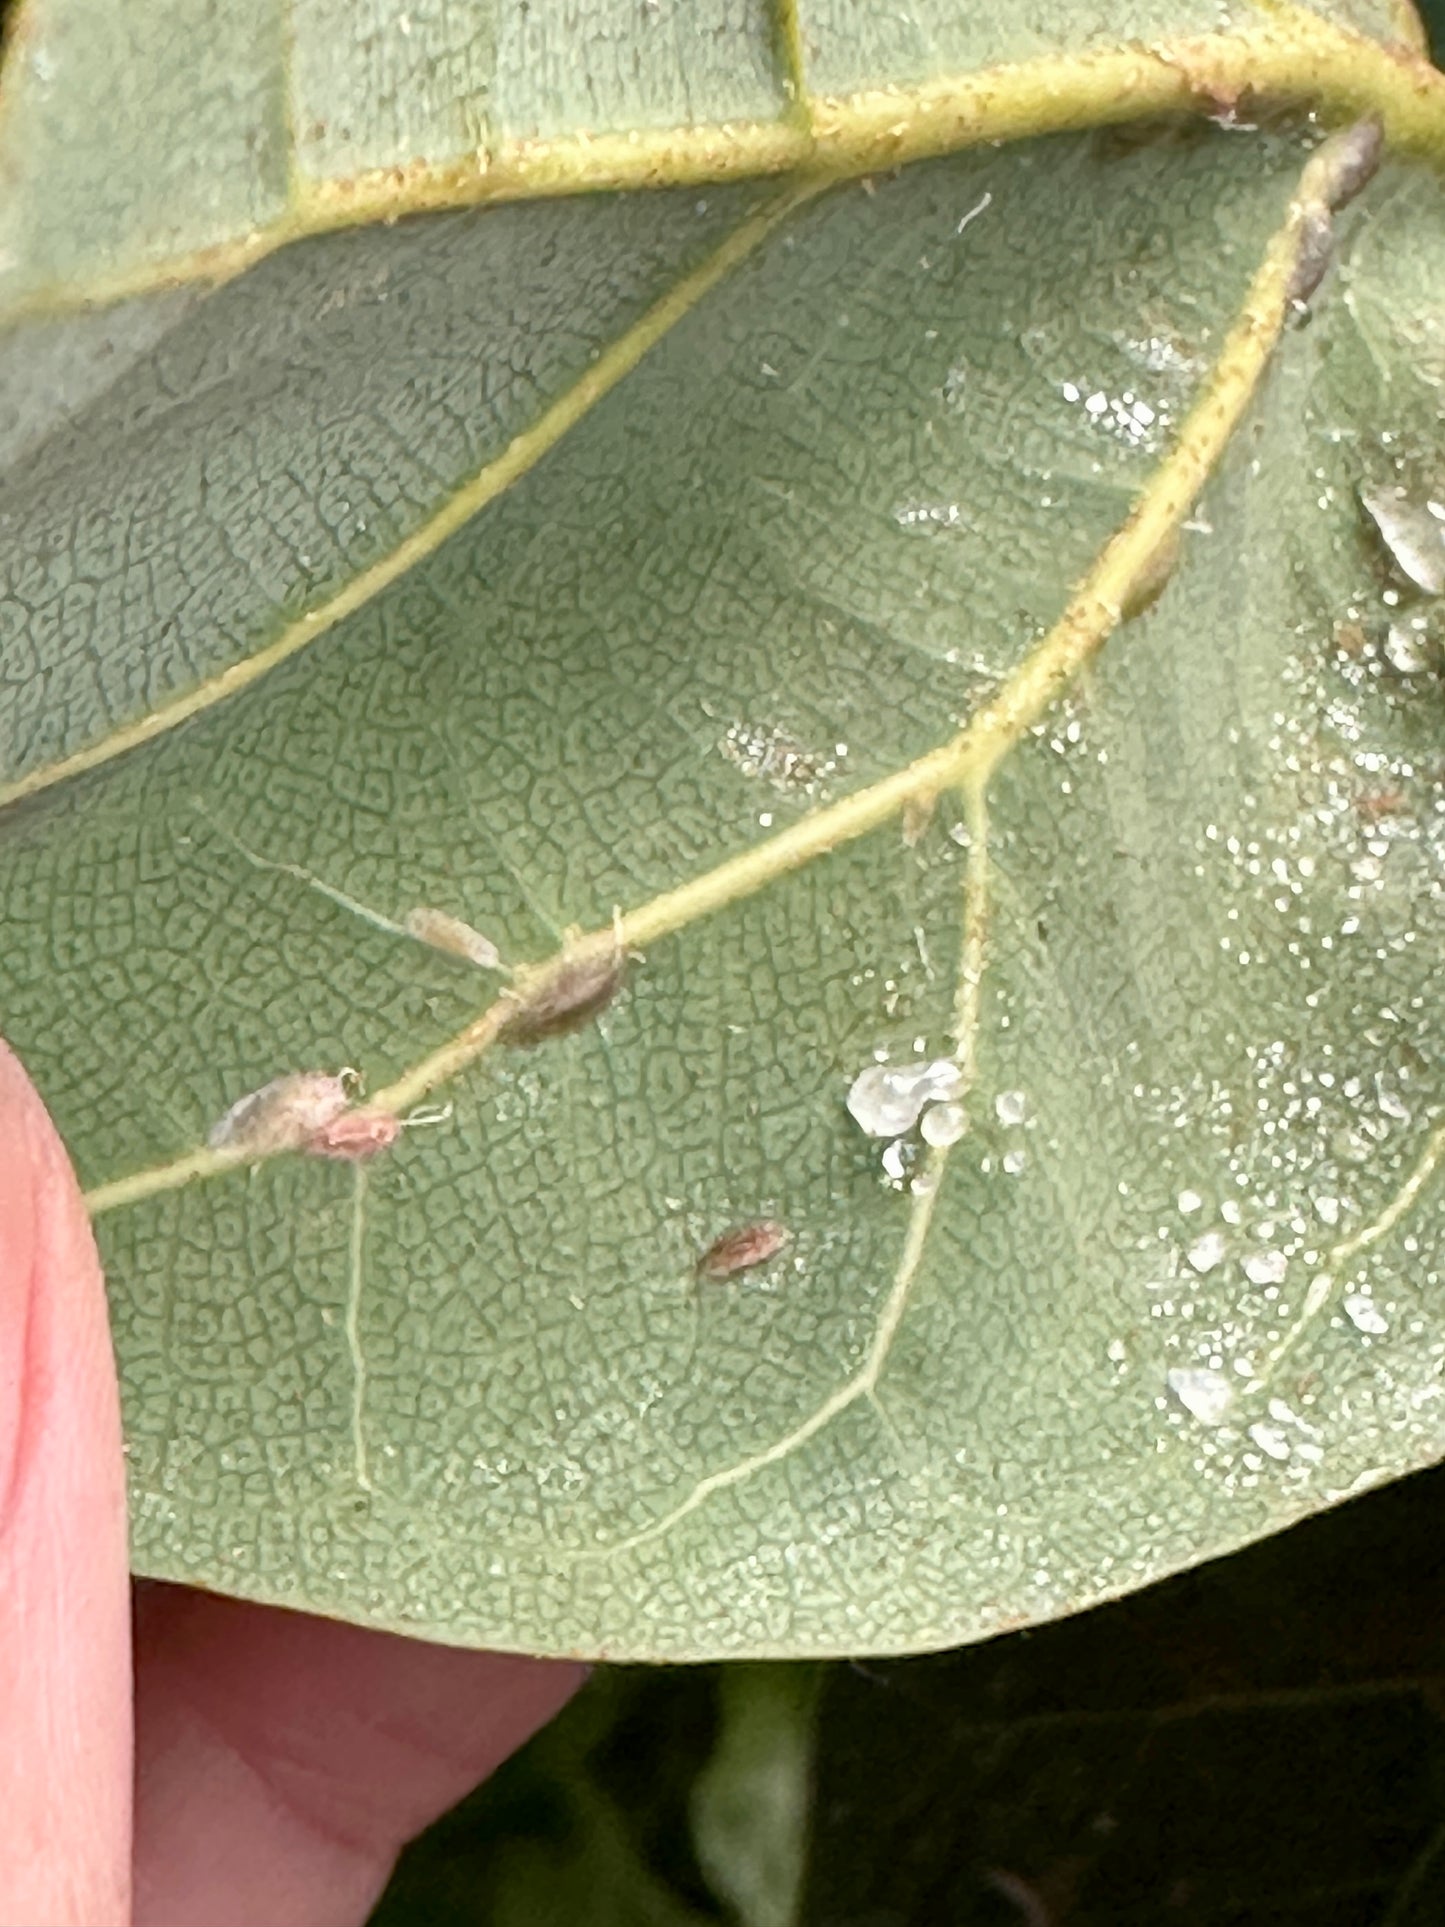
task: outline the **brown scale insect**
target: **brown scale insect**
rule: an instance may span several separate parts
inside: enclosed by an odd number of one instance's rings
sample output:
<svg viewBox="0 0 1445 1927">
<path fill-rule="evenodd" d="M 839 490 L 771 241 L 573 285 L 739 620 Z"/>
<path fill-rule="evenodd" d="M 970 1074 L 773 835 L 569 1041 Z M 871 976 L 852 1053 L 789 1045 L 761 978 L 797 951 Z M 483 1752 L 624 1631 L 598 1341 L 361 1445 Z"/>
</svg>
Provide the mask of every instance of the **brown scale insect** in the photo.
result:
<svg viewBox="0 0 1445 1927">
<path fill-rule="evenodd" d="M 1396 787 L 1389 787 L 1361 794 L 1355 800 L 1355 807 L 1359 815 L 1367 821 L 1373 823 L 1385 818 L 1407 814 L 1410 808 L 1410 800 L 1402 789 Z"/>
<path fill-rule="evenodd" d="M 594 953 L 567 960 L 533 996 L 522 993 L 518 1010 L 506 1020 L 498 1036 L 508 1046 L 525 1047 L 581 1029 L 598 1016 L 613 1000 L 623 981 L 627 953 L 619 946 L 609 953 Z"/>
<path fill-rule="evenodd" d="M 1378 119 L 1371 117 L 1357 122 L 1337 138 L 1326 190 L 1329 206 L 1337 212 L 1358 194 L 1378 170 L 1385 142 L 1383 127 Z"/>
<path fill-rule="evenodd" d="M 697 1261 L 697 1272 L 704 1278 L 720 1281 L 757 1267 L 774 1257 L 790 1243 L 792 1234 L 779 1222 L 766 1219 L 730 1229 L 714 1241 Z"/>
<path fill-rule="evenodd" d="M 1174 574 L 1181 552 L 1181 537 L 1177 529 L 1166 534 L 1146 559 L 1125 594 L 1120 613 L 1120 621 L 1131 621 L 1144 614 L 1159 601 Z"/>
<path fill-rule="evenodd" d="M 1296 257 L 1286 291 L 1286 301 L 1303 305 L 1317 289 L 1329 267 L 1333 255 L 1334 237 L 1330 210 L 1323 206 L 1311 206 L 1304 210 L 1300 219 Z"/>
</svg>

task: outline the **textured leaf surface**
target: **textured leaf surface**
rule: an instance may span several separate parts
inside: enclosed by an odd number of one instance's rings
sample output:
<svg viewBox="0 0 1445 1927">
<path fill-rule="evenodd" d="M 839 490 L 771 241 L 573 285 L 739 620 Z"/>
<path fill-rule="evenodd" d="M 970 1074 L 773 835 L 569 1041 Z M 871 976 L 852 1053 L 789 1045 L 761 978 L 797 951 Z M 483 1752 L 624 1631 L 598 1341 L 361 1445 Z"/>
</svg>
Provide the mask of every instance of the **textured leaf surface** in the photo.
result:
<svg viewBox="0 0 1445 1927">
<path fill-rule="evenodd" d="M 1445 230 L 1437 175 L 1395 162 L 1339 221 L 1334 267 L 1270 355 L 1162 592 L 971 786 L 859 837 L 845 813 L 1029 676 L 1072 589 L 1165 462 L 1289 213 L 1310 144 L 1296 134 L 1177 130 L 1026 141 L 808 195 L 764 181 L 493 208 L 310 238 L 209 296 L 186 290 L 11 332 L 12 415 L 3 496 L 2 1014 L 98 1198 L 127 1398 L 137 1557 L 143 1569 L 464 1642 L 651 1656 L 919 1648 L 1059 1613 L 1262 1533 L 1442 1452 L 1438 1041 L 1429 988 L 1441 936 L 1440 611 L 1395 569 L 1357 499 L 1362 484 L 1437 500 L 1445 471 Z M 496 994 L 500 980 L 406 935 L 418 905 L 465 919 L 518 964 L 550 956 L 573 924 L 648 939 L 601 1022 L 528 1051 L 474 1050 L 420 1075 Z M 220 1172 L 194 1153 L 232 1102 L 283 1073 L 345 1064 L 404 1111 L 423 1085 L 451 1110 L 366 1167 L 287 1156 Z M 964 1140 L 892 1178 L 844 1105 L 860 1068 L 955 1048 L 971 1080 Z M 791 1242 L 757 1269 L 699 1280 L 697 1257 L 731 1225 L 780 1222 Z"/>
<path fill-rule="evenodd" d="M 699 0 L 682 10 L 660 0 L 602 0 L 543 8 L 522 0 L 274 0 L 218 13 L 210 0 L 154 0 L 98 13 L 88 0 L 20 0 L 0 117 L 0 310 L 150 282 L 178 262 L 240 263 L 250 251 L 425 190 L 481 197 L 592 184 L 599 166 L 627 178 L 785 165 L 805 144 L 806 103 L 989 70 L 1008 62 L 1050 60 L 1195 36 L 1237 39 L 1270 23 L 1217 0 L 1055 0 L 1025 9 L 925 0 L 910 8 L 880 9 L 863 0 Z M 1319 0 L 1299 15 L 1386 40 L 1397 37 L 1400 9 L 1388 0 Z"/>
</svg>

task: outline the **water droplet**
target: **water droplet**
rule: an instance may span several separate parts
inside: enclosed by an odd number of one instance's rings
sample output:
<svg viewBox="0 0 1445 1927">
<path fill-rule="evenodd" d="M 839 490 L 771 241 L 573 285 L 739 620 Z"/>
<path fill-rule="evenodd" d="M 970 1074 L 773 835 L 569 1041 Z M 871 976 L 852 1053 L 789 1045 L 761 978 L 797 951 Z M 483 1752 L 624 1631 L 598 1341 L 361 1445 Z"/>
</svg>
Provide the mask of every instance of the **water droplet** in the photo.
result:
<svg viewBox="0 0 1445 1927">
<path fill-rule="evenodd" d="M 1338 1223 L 1340 1212 L 1340 1201 L 1334 1196 L 1321 1196 L 1314 1199 L 1314 1208 L 1321 1222 L 1332 1227 Z"/>
<path fill-rule="evenodd" d="M 1025 1093 L 1019 1090 L 1008 1090 L 997 1094 L 994 1101 L 995 1112 L 1000 1123 L 1010 1127 L 1022 1125 L 1027 1117 L 1027 1101 Z"/>
<path fill-rule="evenodd" d="M 1021 1149 L 1014 1149 L 1005 1154 L 1001 1162 L 1004 1173 L 1011 1176 L 1020 1174 L 1026 1167 L 1027 1161 L 1027 1153 Z"/>
<path fill-rule="evenodd" d="M 889 1144 L 884 1151 L 882 1157 L 882 1167 L 886 1176 L 896 1183 L 901 1183 L 906 1174 L 909 1162 L 907 1146 L 900 1140 Z"/>
<path fill-rule="evenodd" d="M 1287 1272 L 1288 1261 L 1283 1251 L 1267 1250 L 1251 1253 L 1244 1261 L 1244 1273 L 1249 1282 L 1258 1286 L 1276 1285 L 1282 1282 Z"/>
<path fill-rule="evenodd" d="M 1248 1428 L 1249 1436 L 1262 1452 L 1276 1461 L 1288 1460 L 1290 1453 L 1290 1441 L 1279 1427 L 1258 1422 Z"/>
<path fill-rule="evenodd" d="M 911 1129 L 928 1103 L 949 1103 L 961 1094 L 964 1075 L 956 1060 L 946 1058 L 919 1065 L 892 1067 L 880 1064 L 868 1066 L 855 1078 L 847 1097 L 847 1110 L 868 1135 L 894 1137 Z"/>
<path fill-rule="evenodd" d="M 1203 1203 L 1203 1198 L 1198 1192 L 1191 1189 L 1185 1189 L 1178 1194 L 1177 1205 L 1180 1214 L 1188 1215 L 1200 1209 Z"/>
<path fill-rule="evenodd" d="M 958 1141 L 967 1130 L 967 1117 L 962 1105 L 955 1102 L 942 1102 L 930 1106 L 923 1114 L 920 1133 L 928 1144 L 937 1148 L 947 1147 Z"/>
<path fill-rule="evenodd" d="M 1202 1368 L 1174 1368 L 1167 1373 L 1167 1383 L 1170 1391 L 1184 1408 L 1203 1425 L 1216 1426 L 1222 1422 L 1234 1401 L 1234 1388 L 1220 1372 Z"/>
<path fill-rule="evenodd" d="M 1212 1230 L 1204 1234 L 1191 1245 L 1186 1255 L 1188 1262 L 1197 1273 L 1204 1275 L 1218 1266 L 1224 1259 L 1226 1246 L 1223 1234 L 1217 1230 Z"/>
<path fill-rule="evenodd" d="M 1383 647 L 1383 653 L 1387 662 L 1401 675 L 1416 675 L 1425 673 L 1433 666 L 1427 636 L 1412 626 L 1397 622 L 1390 624 Z"/>
<path fill-rule="evenodd" d="M 1388 1321 L 1373 1300 L 1362 1294 L 1348 1294 L 1343 1301 L 1343 1307 L 1347 1315 L 1358 1330 L 1364 1334 L 1377 1336 L 1386 1334 L 1389 1329 Z"/>
</svg>

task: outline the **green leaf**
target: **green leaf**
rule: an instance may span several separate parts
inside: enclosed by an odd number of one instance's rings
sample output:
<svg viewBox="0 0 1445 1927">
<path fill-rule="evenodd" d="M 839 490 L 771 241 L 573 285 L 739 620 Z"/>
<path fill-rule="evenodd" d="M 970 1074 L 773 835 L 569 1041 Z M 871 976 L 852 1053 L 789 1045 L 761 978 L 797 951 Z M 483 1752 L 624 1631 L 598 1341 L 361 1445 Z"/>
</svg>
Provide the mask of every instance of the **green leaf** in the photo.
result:
<svg viewBox="0 0 1445 1927">
<path fill-rule="evenodd" d="M 579 1921 L 590 1927 L 706 1927 L 723 1919 L 688 1848 L 687 1799 L 712 1746 L 717 1679 L 708 1669 L 634 1673 L 610 1669 L 598 1675 L 570 1705 L 502 1770 L 404 1851 L 370 1927 L 563 1927 Z"/>
<path fill-rule="evenodd" d="M 149 0 L 99 13 L 85 0 L 17 0 L 0 110 L 0 307 L 41 311 L 164 284 L 174 275 L 226 275 L 305 232 L 457 202 L 768 171 L 850 150 L 873 121 L 885 161 L 911 146 L 955 145 L 957 135 L 929 126 L 980 96 L 985 114 L 1001 109 L 996 68 L 1014 62 L 1028 127 L 1078 123 L 1081 86 L 1091 95 L 1083 118 L 1124 118 L 1242 75 L 1353 94 L 1379 53 L 1353 35 L 1387 42 L 1419 33 L 1403 0 L 1323 0 L 1293 9 L 1285 31 L 1267 17 L 1233 24 L 1214 0 L 1131 0 L 1109 12 L 1063 0 L 1029 11 L 927 0 L 911 10 L 880 11 L 863 0 L 822 0 L 814 6 L 701 0 L 679 21 L 662 5 L 590 0 L 582 19 L 513 0 L 370 0 L 361 10 L 343 0 L 272 0 L 217 15 L 208 0 Z M 1413 113 L 1403 90 L 1394 104 L 1403 124 Z"/>
<path fill-rule="evenodd" d="M 573 174 L 506 175 L 510 192 L 604 184 L 627 115 L 657 192 L 548 197 L 323 233 L 340 203 L 302 197 L 273 218 L 222 149 L 181 144 L 233 225 L 186 231 L 163 169 L 121 195 L 138 225 L 66 226 L 94 203 L 59 169 L 53 222 L 16 231 L 19 313 L 7 338 L 3 541 L 0 1010 L 92 1189 L 121 1356 L 140 1569 L 464 1643 L 653 1657 L 920 1649 L 1063 1613 L 1249 1539 L 1440 1454 L 1441 1098 L 1430 986 L 1441 930 L 1440 608 L 1393 559 L 1360 489 L 1429 515 L 1445 473 L 1442 186 L 1426 161 L 1396 158 L 1334 224 L 1333 262 L 1306 304 L 1291 299 L 1339 191 L 1339 162 L 1290 116 L 1245 134 L 1186 123 L 1023 137 L 1150 107 L 1226 103 L 1246 72 L 1287 100 L 1377 107 L 1397 147 L 1445 154 L 1445 86 L 1316 14 L 1278 15 L 1252 38 L 1156 5 L 1176 44 L 1099 46 L 1091 8 L 1061 8 L 1054 50 L 1021 49 L 944 11 L 909 53 L 877 45 L 847 11 L 801 22 L 797 43 L 824 77 L 707 168 L 707 140 L 653 142 L 602 8 L 566 72 L 597 74 L 598 173 L 561 93 L 546 95 Z M 260 1143 L 205 1148 L 217 1120 L 278 1077 L 359 1071 L 361 1130 L 407 1125 L 373 1161 L 346 1165 Z M 883 1152 L 845 1102 L 877 1056 L 955 1062 L 969 1129 L 951 1150 Z M 55 3 L 23 12 L 7 66 L 0 139 L 88 98 L 34 63 L 67 16 Z M 510 981 L 412 934 L 420 909 L 464 922 L 519 968 Z M 788 1241 L 752 1268 L 697 1262 L 728 1229 L 769 1223 Z M 733 97 L 626 60 L 669 115 Z M 113 99 L 170 126 L 136 91 L 159 15 L 142 11 Z M 222 270 L 307 234 L 209 294 L 184 250 L 236 242 Z M 717 72 L 745 91 L 765 37 L 739 32 Z M 607 1006 L 581 1029 L 516 1046 L 570 1001 Z M 430 173 L 417 202 L 483 197 L 486 178 Z M 378 79 L 346 136 L 402 120 Z M 427 40 L 432 103 L 465 93 Z M 862 170 L 998 136 L 883 176 Z M 834 173 L 749 174 L 811 159 Z"/>
</svg>

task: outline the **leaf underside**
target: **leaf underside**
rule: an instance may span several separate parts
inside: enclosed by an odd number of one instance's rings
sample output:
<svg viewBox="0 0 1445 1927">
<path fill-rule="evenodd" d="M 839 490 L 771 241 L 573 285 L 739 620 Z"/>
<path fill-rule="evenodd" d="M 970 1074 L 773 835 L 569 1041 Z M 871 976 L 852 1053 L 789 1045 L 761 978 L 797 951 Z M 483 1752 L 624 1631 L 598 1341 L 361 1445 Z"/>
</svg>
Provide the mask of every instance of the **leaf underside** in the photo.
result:
<svg viewBox="0 0 1445 1927">
<path fill-rule="evenodd" d="M 98 1218 L 121 1360 L 139 1569 L 464 1644 L 648 1658 L 919 1650 L 1058 1615 L 1244 1542 L 1445 1452 L 1437 968 L 1445 833 L 1438 603 L 1403 576 L 1358 502 L 1361 486 L 1439 502 L 1445 489 L 1445 210 L 1436 173 L 1395 160 L 1339 219 L 1329 275 L 1285 335 L 1186 529 L 1173 578 L 1005 756 L 969 822 L 957 797 L 771 876 L 649 946 L 597 1023 L 526 1051 L 490 1050 L 433 1094 L 452 1109 L 364 1167 L 286 1155 L 130 1200 Z M 0 783 L 24 784 L 270 646 L 360 580 L 376 590 L 240 693 L 0 814 L 0 1016 L 93 1188 L 189 1155 L 236 1098 L 289 1071 L 352 1067 L 381 1089 L 471 1023 L 502 981 L 404 934 L 417 905 L 463 918 L 522 964 L 700 875 L 944 743 L 1029 657 L 1174 440 L 1296 190 L 1314 130 L 1173 127 L 1040 138 L 939 159 L 793 203 L 770 180 L 522 202 L 314 236 L 208 295 L 189 287 L 13 328 L 0 374 L 0 659 Z M 970 1123 L 930 1200 L 886 1172 L 844 1101 L 863 1066 L 953 1050 L 968 871 L 985 966 L 968 1029 Z M 699 1279 L 696 1259 L 729 1227 L 770 1219 L 791 1233 L 776 1257 L 725 1279 Z M 559 428 L 443 541 L 434 518 L 544 419 Z M 857 32 L 847 87 L 889 69 Z"/>
</svg>

